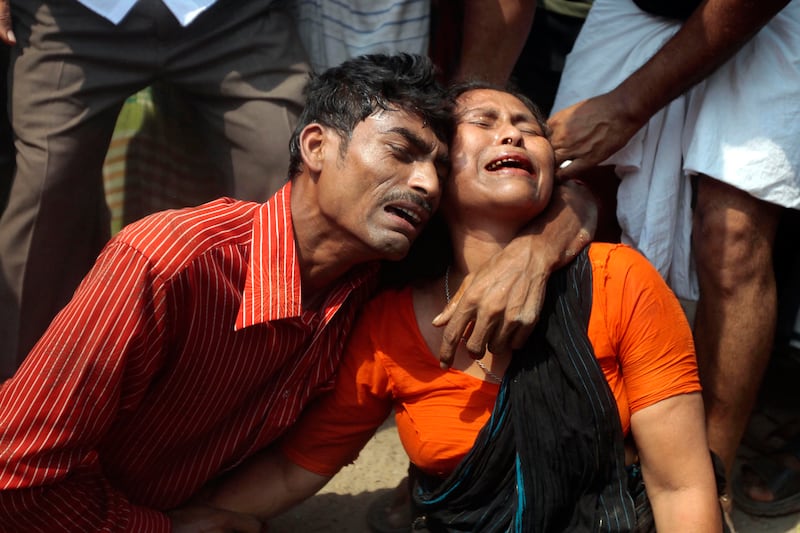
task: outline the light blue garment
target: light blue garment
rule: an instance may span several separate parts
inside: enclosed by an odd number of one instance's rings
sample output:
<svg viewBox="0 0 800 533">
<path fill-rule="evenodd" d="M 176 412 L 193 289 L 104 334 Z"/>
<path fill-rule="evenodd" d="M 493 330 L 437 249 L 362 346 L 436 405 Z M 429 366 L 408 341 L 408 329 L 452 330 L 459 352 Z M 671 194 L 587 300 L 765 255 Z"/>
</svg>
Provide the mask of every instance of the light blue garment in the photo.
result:
<svg viewBox="0 0 800 533">
<path fill-rule="evenodd" d="M 291 0 L 292 12 L 297 22 L 299 34 L 309 56 L 312 67 L 318 72 L 337 65 L 350 58 L 363 54 L 407 52 L 426 55 L 428 51 L 430 20 L 430 0 L 354 0 L 349 2 L 334 0 Z"/>
<path fill-rule="evenodd" d="M 119 23 L 136 3 L 139 0 L 77 0 L 82 4 L 115 24 Z M 215 3 L 216 0 L 161 0 L 175 16 L 178 21 L 184 26 L 188 26 L 195 18 L 208 8 Z"/>
</svg>

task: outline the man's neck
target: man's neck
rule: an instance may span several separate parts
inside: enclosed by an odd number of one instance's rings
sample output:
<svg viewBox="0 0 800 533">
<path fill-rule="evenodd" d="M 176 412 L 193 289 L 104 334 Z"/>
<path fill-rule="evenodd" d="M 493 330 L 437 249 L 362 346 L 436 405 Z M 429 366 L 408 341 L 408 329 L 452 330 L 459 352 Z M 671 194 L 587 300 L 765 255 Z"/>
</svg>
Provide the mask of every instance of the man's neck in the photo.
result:
<svg viewBox="0 0 800 533">
<path fill-rule="evenodd" d="M 305 180 L 297 180 L 292 184 L 291 204 L 292 222 L 302 284 L 304 306 L 324 298 L 326 290 L 355 266 L 377 259 L 363 255 L 363 251 L 356 249 L 333 228 L 322 214 L 318 207 L 313 187 L 305 187 Z"/>
</svg>

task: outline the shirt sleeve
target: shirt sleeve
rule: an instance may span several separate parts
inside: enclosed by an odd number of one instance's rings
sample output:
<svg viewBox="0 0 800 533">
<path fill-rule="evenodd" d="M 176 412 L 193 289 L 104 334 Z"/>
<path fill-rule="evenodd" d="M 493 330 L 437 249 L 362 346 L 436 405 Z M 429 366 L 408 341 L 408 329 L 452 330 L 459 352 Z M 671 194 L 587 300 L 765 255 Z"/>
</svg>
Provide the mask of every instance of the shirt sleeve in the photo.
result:
<svg viewBox="0 0 800 533">
<path fill-rule="evenodd" d="M 699 391 L 700 385 L 691 330 L 680 303 L 654 267 L 638 252 L 627 246 L 616 245 L 608 248 L 605 257 L 605 269 L 601 270 L 604 286 L 604 313 L 609 334 L 618 356 L 631 413 L 678 394 Z"/>
<path fill-rule="evenodd" d="M 112 241 L 101 254 L 93 268 L 78 288 L 72 300 L 57 316 L 15 375 L 0 387 L 0 521 L 3 531 L 45 532 L 66 531 L 171 531 L 170 520 L 162 513 L 133 505 L 104 477 L 97 446 L 119 412 L 134 407 L 144 394 L 154 365 L 158 366 L 164 335 L 165 303 L 147 259 L 124 243 Z"/>
<path fill-rule="evenodd" d="M 348 342 L 338 371 L 334 389 L 319 398 L 302 416 L 282 441 L 281 448 L 285 456 L 294 463 L 312 472 L 325 476 L 333 476 L 344 466 L 353 462 L 366 444 L 390 413 L 393 406 L 388 373 L 379 358 L 380 348 L 373 335 L 379 335 L 380 325 L 368 305 L 361 314 Z"/>
</svg>

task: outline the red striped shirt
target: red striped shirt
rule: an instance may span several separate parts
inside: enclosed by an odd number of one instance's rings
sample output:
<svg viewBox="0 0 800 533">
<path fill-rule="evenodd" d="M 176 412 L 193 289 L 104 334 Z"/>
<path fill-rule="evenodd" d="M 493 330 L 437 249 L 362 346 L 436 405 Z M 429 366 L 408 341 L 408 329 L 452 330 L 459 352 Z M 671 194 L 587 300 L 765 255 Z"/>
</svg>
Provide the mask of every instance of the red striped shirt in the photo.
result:
<svg viewBox="0 0 800 533">
<path fill-rule="evenodd" d="M 282 434 L 312 397 L 329 387 L 354 316 L 373 288 L 377 265 L 358 266 L 333 287 L 319 312 L 302 310 L 300 280 L 289 208 L 290 184 L 263 205 L 224 198 L 200 207 L 159 213 L 127 228 L 108 244 L 66 308 L 59 314 L 14 377 L 0 386 L 0 530 L 5 531 L 169 531 L 168 518 L 159 511 L 180 505 L 212 477 L 232 467 Z"/>
</svg>

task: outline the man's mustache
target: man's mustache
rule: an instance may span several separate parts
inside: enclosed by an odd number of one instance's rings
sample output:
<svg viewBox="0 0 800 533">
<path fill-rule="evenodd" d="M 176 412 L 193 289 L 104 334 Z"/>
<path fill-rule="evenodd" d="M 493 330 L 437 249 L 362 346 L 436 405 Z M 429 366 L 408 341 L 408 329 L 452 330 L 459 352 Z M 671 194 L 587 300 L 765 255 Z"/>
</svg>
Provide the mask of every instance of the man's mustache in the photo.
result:
<svg viewBox="0 0 800 533">
<path fill-rule="evenodd" d="M 415 204 L 426 211 L 430 215 L 434 212 L 434 206 L 428 200 L 421 195 L 410 191 L 395 191 L 389 194 L 383 199 L 387 203 L 391 203 L 401 201 L 407 201 Z"/>
</svg>

